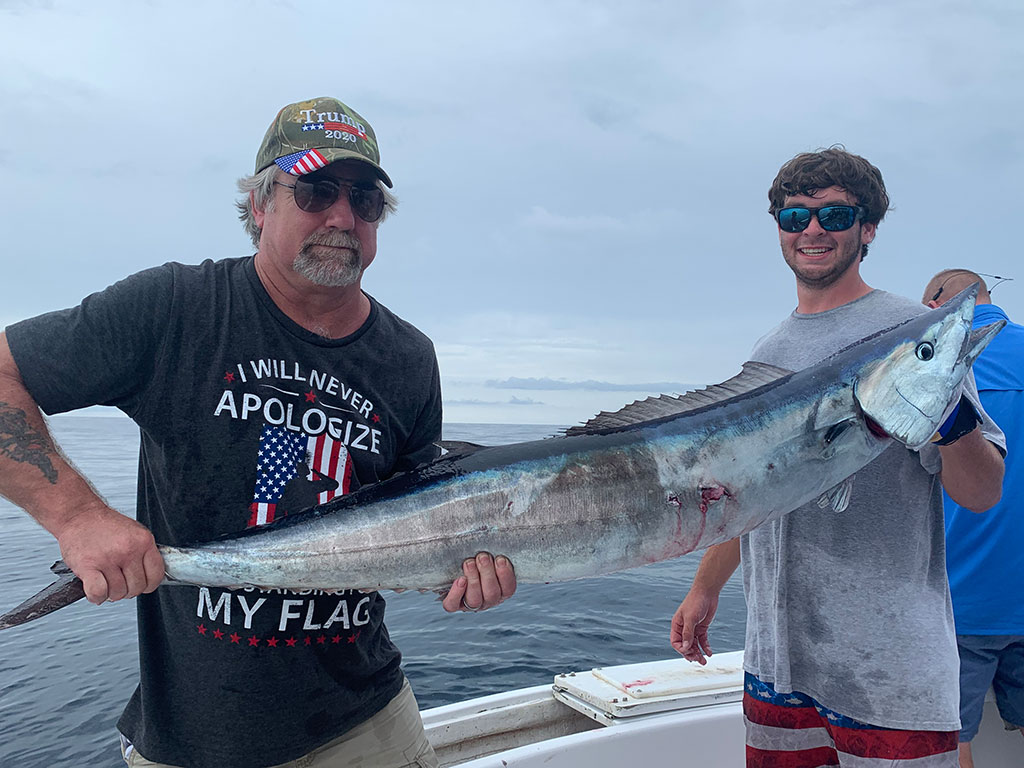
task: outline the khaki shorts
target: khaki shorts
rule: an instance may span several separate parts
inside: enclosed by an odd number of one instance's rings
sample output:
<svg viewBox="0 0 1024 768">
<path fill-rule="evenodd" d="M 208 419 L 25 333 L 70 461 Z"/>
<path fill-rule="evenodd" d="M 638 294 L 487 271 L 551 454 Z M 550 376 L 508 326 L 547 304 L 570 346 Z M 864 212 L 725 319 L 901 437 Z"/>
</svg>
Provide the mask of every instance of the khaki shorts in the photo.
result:
<svg viewBox="0 0 1024 768">
<path fill-rule="evenodd" d="M 439 768 L 438 760 L 426 737 L 417 703 L 407 679 L 400 691 L 381 711 L 335 740 L 295 760 L 272 767 L 275 768 L 347 768 L 356 764 L 361 768 Z M 129 768 L 180 768 L 147 760 L 122 736 L 121 743 L 122 757 Z"/>
</svg>

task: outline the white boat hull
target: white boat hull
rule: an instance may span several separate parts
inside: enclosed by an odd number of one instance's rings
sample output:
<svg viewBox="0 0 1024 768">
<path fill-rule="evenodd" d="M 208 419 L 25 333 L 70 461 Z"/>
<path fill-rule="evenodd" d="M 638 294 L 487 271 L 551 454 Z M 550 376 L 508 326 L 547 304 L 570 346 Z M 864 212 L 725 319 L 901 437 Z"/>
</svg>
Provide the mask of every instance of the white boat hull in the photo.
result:
<svg viewBox="0 0 1024 768">
<path fill-rule="evenodd" d="M 443 766 L 466 768 L 625 768 L 637 765 L 659 765 L 740 768 L 745 764 L 744 731 L 741 700 L 743 688 L 742 652 L 716 654 L 705 668 L 677 659 L 556 675 L 554 684 L 516 690 L 422 711 L 424 726 Z M 988 768 L 1021 768 L 1024 764 L 1024 741 L 1018 733 L 1004 731 L 990 692 L 981 730 L 972 744 L 976 765 Z"/>
</svg>

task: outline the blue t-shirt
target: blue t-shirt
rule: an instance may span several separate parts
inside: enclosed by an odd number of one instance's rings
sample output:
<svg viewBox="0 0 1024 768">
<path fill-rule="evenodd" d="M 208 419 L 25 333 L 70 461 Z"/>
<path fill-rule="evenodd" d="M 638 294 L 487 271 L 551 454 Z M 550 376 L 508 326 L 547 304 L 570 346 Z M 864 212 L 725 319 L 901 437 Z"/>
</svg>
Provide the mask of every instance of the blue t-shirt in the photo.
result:
<svg viewBox="0 0 1024 768">
<path fill-rule="evenodd" d="M 1024 445 L 1024 326 L 1009 322 L 972 365 L 983 408 L 1005 433 L 1007 449 L 1002 500 L 987 512 L 979 514 L 962 508 L 944 494 L 947 566 L 957 634 L 973 635 L 1024 635 L 1024 601 L 1020 600 L 1019 585 L 1024 569 L 1024 462 L 1020 446 Z M 974 328 L 1009 318 L 999 306 L 987 304 L 976 306 Z"/>
</svg>

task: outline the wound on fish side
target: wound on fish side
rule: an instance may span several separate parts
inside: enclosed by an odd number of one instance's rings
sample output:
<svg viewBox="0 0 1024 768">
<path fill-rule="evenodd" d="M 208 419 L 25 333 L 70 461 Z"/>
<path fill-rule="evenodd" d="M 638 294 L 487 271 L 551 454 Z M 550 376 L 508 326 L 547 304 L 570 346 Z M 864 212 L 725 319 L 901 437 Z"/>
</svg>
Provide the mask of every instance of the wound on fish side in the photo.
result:
<svg viewBox="0 0 1024 768">
<path fill-rule="evenodd" d="M 719 485 L 710 487 L 701 487 L 701 501 L 700 508 L 702 513 L 706 513 L 711 503 L 715 501 L 719 500 L 723 497 L 732 498 L 732 495 L 724 486 Z"/>
</svg>

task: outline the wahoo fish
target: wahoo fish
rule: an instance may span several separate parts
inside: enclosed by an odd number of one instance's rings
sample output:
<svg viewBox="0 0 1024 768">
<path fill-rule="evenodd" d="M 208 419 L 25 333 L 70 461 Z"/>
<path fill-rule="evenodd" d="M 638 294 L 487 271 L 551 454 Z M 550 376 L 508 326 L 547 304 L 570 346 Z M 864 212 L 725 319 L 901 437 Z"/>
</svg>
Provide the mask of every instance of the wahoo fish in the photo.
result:
<svg viewBox="0 0 1024 768">
<path fill-rule="evenodd" d="M 976 285 L 939 308 L 867 338 L 805 370 L 793 372 L 756 362 L 745 363 L 741 373 L 724 383 L 684 395 L 647 398 L 543 440 L 489 448 L 460 443 L 436 461 L 275 522 L 194 546 L 160 546 L 166 569 L 165 585 L 307 589 L 410 589 L 444 591 L 460 574 L 462 559 L 482 550 L 510 557 L 520 583 L 561 581 L 595 576 L 673 558 L 729 540 L 815 500 L 842 512 L 856 490 L 852 476 L 896 442 L 912 448 L 925 444 L 938 429 L 947 406 L 974 360 L 1002 327 L 1002 321 L 971 332 Z M 0 618 L 0 630 L 37 618 L 82 596 L 81 584 L 62 562 L 57 564 L 58 582 Z"/>
</svg>

